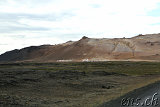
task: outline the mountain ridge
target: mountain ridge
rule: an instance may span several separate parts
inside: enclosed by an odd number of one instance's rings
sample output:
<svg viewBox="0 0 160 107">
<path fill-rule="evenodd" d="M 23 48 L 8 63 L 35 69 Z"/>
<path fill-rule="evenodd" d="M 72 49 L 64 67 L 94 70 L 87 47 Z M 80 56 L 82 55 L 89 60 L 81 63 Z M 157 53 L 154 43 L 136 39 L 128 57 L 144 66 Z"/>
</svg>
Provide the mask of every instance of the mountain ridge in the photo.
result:
<svg viewBox="0 0 160 107">
<path fill-rule="evenodd" d="M 142 60 L 155 61 L 160 61 L 160 34 L 148 34 L 144 35 L 140 34 L 140 35 L 130 38 L 115 38 L 111 39 L 107 38 L 103 38 L 99 39 L 95 38 L 89 38 L 85 36 L 83 36 L 80 40 L 76 41 L 69 41 L 65 43 L 54 45 L 48 45 L 32 46 L 23 48 L 18 50 L 18 49 L 6 52 L 0 55 L 0 62 L 19 61 L 27 61 L 44 62 L 71 61 L 102 61 L 119 60 L 121 61 L 126 60 L 130 60 L 132 61 L 137 60 L 144 61 Z"/>
</svg>

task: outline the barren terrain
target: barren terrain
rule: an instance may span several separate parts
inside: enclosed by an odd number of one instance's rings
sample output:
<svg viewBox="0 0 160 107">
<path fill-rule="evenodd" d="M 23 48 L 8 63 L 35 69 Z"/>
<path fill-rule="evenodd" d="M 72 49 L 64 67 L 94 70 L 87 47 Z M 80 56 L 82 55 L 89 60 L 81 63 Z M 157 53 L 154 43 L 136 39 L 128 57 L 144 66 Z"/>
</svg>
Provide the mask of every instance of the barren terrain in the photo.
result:
<svg viewBox="0 0 160 107">
<path fill-rule="evenodd" d="M 106 102 L 116 98 L 125 94 L 133 90 L 154 82 L 160 79 L 160 62 L 77 62 L 75 63 L 71 62 L 63 63 L 65 62 L 58 63 L 1 63 L 0 66 L 0 106 L 9 107 L 96 107 Z"/>
</svg>

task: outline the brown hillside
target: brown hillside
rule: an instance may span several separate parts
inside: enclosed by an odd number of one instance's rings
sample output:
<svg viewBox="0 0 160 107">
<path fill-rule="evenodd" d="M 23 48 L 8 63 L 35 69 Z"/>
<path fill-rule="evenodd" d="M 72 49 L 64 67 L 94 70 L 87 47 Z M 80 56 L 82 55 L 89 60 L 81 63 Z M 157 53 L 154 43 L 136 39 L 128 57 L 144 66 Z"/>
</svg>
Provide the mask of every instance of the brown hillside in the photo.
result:
<svg viewBox="0 0 160 107">
<path fill-rule="evenodd" d="M 144 60 L 159 61 L 160 59 L 160 34 L 149 34 L 145 35 L 139 35 L 132 38 L 126 38 L 106 39 L 107 38 L 99 39 L 89 38 L 84 36 L 83 38 L 78 41 L 72 42 L 74 41 L 70 41 L 62 44 L 55 45 L 51 45 L 33 46 L 25 48 L 19 50 L 15 50 L 7 52 L 1 55 L 0 56 L 0 61 L 46 61 L 44 62 L 53 61 L 98 61 L 119 60 Z"/>
</svg>

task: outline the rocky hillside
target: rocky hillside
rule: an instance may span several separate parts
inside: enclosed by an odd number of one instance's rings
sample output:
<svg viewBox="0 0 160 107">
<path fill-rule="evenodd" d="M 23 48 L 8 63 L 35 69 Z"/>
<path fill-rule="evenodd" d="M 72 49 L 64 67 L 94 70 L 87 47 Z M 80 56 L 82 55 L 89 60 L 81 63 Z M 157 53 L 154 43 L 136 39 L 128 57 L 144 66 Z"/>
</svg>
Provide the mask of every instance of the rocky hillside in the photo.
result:
<svg viewBox="0 0 160 107">
<path fill-rule="evenodd" d="M 132 38 L 121 38 L 109 39 L 105 38 L 99 39 L 84 37 L 78 41 L 69 41 L 65 43 L 56 45 L 50 45 L 34 46 L 23 48 L 24 49 L 10 51 L 0 55 L 0 61 L 37 61 L 42 62 L 57 61 L 61 62 L 62 61 L 98 61 L 119 60 L 132 60 L 130 61 L 139 60 L 147 60 L 156 61 L 154 60 L 160 61 L 160 34 L 149 34 L 145 35 L 139 35 Z"/>
</svg>

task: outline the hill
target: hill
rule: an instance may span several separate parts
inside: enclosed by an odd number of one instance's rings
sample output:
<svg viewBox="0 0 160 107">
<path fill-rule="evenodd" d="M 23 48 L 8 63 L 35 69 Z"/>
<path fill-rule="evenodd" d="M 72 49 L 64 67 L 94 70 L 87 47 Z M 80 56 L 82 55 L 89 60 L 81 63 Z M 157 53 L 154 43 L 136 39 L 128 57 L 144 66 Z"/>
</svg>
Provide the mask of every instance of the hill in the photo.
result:
<svg viewBox="0 0 160 107">
<path fill-rule="evenodd" d="M 60 61 L 58 62 L 65 61 L 102 61 L 123 60 L 140 61 L 144 60 L 151 61 L 160 61 L 160 34 L 147 34 L 145 35 L 140 35 L 130 38 L 116 38 L 112 39 L 104 38 L 99 39 L 93 38 L 89 38 L 85 36 L 80 39 L 81 40 L 75 41 L 69 41 L 65 43 L 56 45 L 49 45 L 33 46 L 24 48 L 19 50 L 15 50 L 9 51 L 1 55 L 0 56 L 0 60 L 1 62 L 6 61 L 26 61 L 45 62 Z"/>
</svg>

